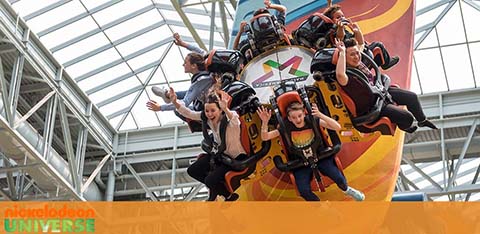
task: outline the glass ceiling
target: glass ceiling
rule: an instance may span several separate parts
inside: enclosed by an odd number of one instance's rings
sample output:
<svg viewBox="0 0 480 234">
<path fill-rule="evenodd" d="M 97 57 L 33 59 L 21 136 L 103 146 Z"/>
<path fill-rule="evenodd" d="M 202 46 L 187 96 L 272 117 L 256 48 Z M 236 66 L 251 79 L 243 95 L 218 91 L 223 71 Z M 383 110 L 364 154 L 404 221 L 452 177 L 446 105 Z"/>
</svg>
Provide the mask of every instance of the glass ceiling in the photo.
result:
<svg viewBox="0 0 480 234">
<path fill-rule="evenodd" d="M 228 36 L 228 30 L 223 31 L 222 22 L 231 27 L 235 12 L 233 5 L 237 1 L 177 0 L 41 0 L 9 0 L 13 7 L 24 19 L 32 30 L 65 68 L 66 72 L 75 80 L 117 130 L 138 129 L 168 125 L 181 122 L 172 112 L 154 112 L 147 110 L 145 103 L 150 99 L 161 101 L 151 93 L 151 85 L 164 86 L 167 79 L 177 91 L 187 89 L 190 83 L 190 77 L 182 71 L 183 58 L 189 51 L 172 44 L 172 32 L 178 32 L 186 42 L 198 44 L 205 48 L 225 47 Z M 418 93 L 427 93 L 475 87 L 480 83 L 480 32 L 475 24 L 480 18 L 480 2 L 469 0 L 423 0 L 415 2 L 417 11 L 414 59 L 414 66 L 412 73 L 411 89 Z M 212 2 L 215 2 L 214 34 L 210 34 Z M 185 15 L 189 22 L 182 20 Z M 202 41 L 195 41 L 198 36 Z"/>
</svg>

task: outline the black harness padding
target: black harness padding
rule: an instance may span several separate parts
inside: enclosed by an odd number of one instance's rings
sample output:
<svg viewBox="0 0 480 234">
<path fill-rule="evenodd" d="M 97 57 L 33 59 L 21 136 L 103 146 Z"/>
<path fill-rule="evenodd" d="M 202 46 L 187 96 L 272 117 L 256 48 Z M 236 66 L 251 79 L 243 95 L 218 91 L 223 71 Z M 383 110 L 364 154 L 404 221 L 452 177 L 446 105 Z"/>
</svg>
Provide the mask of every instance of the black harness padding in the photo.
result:
<svg viewBox="0 0 480 234">
<path fill-rule="evenodd" d="M 206 116 L 204 111 L 201 112 L 202 126 L 202 130 L 206 146 L 209 146 L 209 148 L 203 149 L 208 153 L 214 155 L 220 154 L 224 152 L 226 148 L 225 137 L 226 139 L 226 128 L 229 121 L 228 120 L 225 115 L 226 114 L 222 114 L 221 119 L 219 132 L 220 134 L 221 143 L 217 144 L 213 139 L 212 135 L 208 133 L 208 126 L 207 122 L 208 120 Z M 203 148 L 203 143 L 202 146 Z"/>
<path fill-rule="evenodd" d="M 284 163 L 280 156 L 275 156 L 273 160 L 276 166 L 280 171 L 287 172 L 292 171 L 301 167 L 308 166 L 311 168 L 316 181 L 319 184 L 323 184 L 323 180 L 317 167 L 318 160 L 332 156 L 339 152 L 341 147 L 341 142 L 335 130 L 328 130 L 328 133 L 331 138 L 333 146 L 332 147 L 328 146 L 328 142 L 323 139 L 323 134 L 320 129 L 318 118 L 312 115 L 312 108 L 308 97 L 307 92 L 314 92 L 317 96 L 316 100 L 319 110 L 328 115 L 329 115 L 328 109 L 322 97 L 322 94 L 316 88 L 307 86 L 298 90 L 299 94 L 308 113 L 305 118 L 308 120 L 305 124 L 309 124 L 313 131 L 316 138 L 310 145 L 303 148 L 294 147 L 291 141 L 291 129 L 285 130 L 286 128 L 285 120 L 281 117 L 278 108 L 278 106 L 274 97 L 270 99 L 280 126 L 279 128 L 280 134 L 289 151 L 288 155 L 295 155 L 297 158 L 288 157 L 287 163 Z M 305 149 L 311 149 L 312 156 L 308 157 L 304 157 Z"/>
<path fill-rule="evenodd" d="M 217 144 L 214 140 L 212 135 L 208 133 L 208 126 L 207 122 L 208 120 L 204 111 L 201 112 L 202 126 L 202 131 L 204 138 L 202 142 L 202 149 L 206 152 L 211 155 L 210 164 L 210 171 L 213 171 L 215 168 L 216 162 L 221 162 L 221 156 L 226 148 L 226 144 L 225 140 L 226 136 L 226 128 L 229 121 L 224 114 L 222 114 L 219 128 L 221 143 Z"/>
</svg>

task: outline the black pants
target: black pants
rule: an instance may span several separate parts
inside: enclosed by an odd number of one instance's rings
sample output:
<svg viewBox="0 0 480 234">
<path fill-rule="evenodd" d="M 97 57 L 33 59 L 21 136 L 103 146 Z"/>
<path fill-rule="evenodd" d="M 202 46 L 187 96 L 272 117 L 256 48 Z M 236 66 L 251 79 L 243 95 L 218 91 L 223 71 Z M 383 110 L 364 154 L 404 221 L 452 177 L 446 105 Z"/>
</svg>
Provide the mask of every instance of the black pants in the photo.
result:
<svg viewBox="0 0 480 234">
<path fill-rule="evenodd" d="M 226 198 L 230 196 L 231 193 L 228 190 L 225 185 L 224 180 L 225 175 L 227 172 L 232 170 L 232 168 L 226 165 L 219 162 L 215 163 L 215 169 L 211 170 L 210 160 L 212 156 L 210 154 L 206 154 L 202 157 L 201 157 L 196 161 L 187 169 L 187 173 L 193 178 L 200 182 L 205 184 L 210 190 L 210 194 L 208 200 L 213 201 L 218 195 L 222 195 Z M 236 159 L 241 159 L 246 157 L 243 155 L 239 155 Z"/>
<path fill-rule="evenodd" d="M 420 122 L 426 119 L 425 115 L 422 109 L 417 95 L 413 92 L 395 87 L 390 87 L 388 91 L 392 97 L 393 101 L 399 105 L 405 105 L 408 110 L 393 104 L 387 104 L 381 111 L 380 116 L 384 116 L 389 118 L 392 122 L 397 124 L 400 129 L 404 130 L 412 126 L 414 119 Z"/>
</svg>

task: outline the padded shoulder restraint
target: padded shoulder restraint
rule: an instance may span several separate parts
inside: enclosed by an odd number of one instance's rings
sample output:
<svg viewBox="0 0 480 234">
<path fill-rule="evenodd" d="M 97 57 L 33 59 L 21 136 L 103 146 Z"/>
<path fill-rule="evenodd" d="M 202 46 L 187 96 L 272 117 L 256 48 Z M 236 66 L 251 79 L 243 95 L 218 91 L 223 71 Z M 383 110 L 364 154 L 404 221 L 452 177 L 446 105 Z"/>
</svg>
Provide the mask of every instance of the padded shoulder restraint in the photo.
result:
<svg viewBox="0 0 480 234">
<path fill-rule="evenodd" d="M 206 116 L 204 111 L 201 112 L 202 126 L 202 132 L 206 143 L 213 149 L 213 147 L 217 147 L 217 152 L 207 152 L 211 154 L 213 153 L 218 154 L 219 154 L 224 152 L 226 148 L 226 141 L 225 143 L 226 135 L 226 128 L 229 121 L 228 120 L 225 114 L 222 114 L 221 118 L 220 127 L 220 135 L 221 143 L 220 145 L 216 145 L 216 144 L 212 139 L 208 133 L 208 126 L 207 122 L 208 120 Z"/>
<path fill-rule="evenodd" d="M 211 77 L 209 72 L 207 71 L 201 71 L 197 73 L 192 76 L 191 82 L 193 83 L 197 81 L 198 80 L 208 79 L 212 79 L 212 77 Z"/>
</svg>

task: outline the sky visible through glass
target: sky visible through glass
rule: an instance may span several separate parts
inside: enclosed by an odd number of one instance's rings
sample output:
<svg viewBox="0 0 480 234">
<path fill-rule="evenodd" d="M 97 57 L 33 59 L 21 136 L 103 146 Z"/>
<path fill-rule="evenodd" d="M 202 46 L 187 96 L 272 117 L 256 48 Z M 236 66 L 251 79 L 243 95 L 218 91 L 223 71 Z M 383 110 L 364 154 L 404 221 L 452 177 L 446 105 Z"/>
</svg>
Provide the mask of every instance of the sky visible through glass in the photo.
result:
<svg viewBox="0 0 480 234">
<path fill-rule="evenodd" d="M 173 32 L 178 32 L 187 42 L 193 42 L 193 38 L 170 1 L 134 0 L 117 1 L 83 0 L 60 1 L 54 0 L 22 0 L 13 2 L 13 6 L 59 62 L 64 65 L 66 71 L 89 96 L 114 127 L 121 130 L 149 128 L 181 123 L 172 112 L 153 112 L 146 109 L 145 104 L 151 98 L 162 102 L 151 93 L 151 85 L 165 86 L 166 78 L 176 90 L 188 89 L 190 76 L 182 71 L 183 58 L 189 51 L 171 44 Z M 476 29 L 476 22 L 480 17 L 480 11 L 465 2 L 451 1 L 444 1 L 441 5 L 417 16 L 416 21 L 416 31 L 439 21 L 436 27 L 415 33 L 414 65 L 412 69 L 411 90 L 420 94 L 476 87 L 480 78 L 480 31 Z M 206 46 L 209 45 L 211 3 L 191 0 L 182 8 Z M 214 43 L 215 47 L 222 47 L 224 38 L 221 28 L 220 10 L 217 3 L 215 24 Z M 416 2 L 417 12 L 442 1 L 427 0 Z M 226 0 L 227 23 L 231 28 L 234 9 Z M 158 65 L 163 56 L 163 61 Z"/>
</svg>

